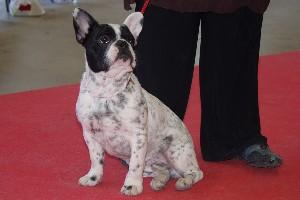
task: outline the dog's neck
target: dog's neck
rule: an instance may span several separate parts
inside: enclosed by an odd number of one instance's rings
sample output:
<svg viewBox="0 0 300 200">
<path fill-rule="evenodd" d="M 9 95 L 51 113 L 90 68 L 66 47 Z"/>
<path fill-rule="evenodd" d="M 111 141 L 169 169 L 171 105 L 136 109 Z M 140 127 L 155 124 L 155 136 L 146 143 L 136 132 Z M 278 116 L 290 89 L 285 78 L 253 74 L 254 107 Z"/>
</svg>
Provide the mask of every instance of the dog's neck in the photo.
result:
<svg viewBox="0 0 300 200">
<path fill-rule="evenodd" d="M 88 92 L 92 97 L 99 98 L 110 98 L 123 91 L 126 87 L 130 79 L 133 72 L 132 66 L 128 63 L 123 63 L 118 62 L 110 66 L 110 70 L 107 72 L 102 72 L 96 73 L 92 72 L 86 63 L 86 70 L 83 75 L 81 82 L 80 89 L 81 92 Z"/>
</svg>

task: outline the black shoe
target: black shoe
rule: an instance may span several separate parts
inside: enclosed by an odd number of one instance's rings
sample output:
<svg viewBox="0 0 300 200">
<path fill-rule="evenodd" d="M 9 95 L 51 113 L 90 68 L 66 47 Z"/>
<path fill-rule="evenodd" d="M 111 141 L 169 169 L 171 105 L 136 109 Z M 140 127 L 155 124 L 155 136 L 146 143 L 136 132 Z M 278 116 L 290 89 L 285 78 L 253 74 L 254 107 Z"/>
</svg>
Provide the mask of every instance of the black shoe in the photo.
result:
<svg viewBox="0 0 300 200">
<path fill-rule="evenodd" d="M 267 145 L 265 145 L 253 144 L 255 145 L 251 145 L 244 150 L 240 158 L 246 161 L 248 165 L 259 168 L 274 168 L 278 167 L 282 164 L 282 160 L 281 157 L 272 152 Z"/>
</svg>

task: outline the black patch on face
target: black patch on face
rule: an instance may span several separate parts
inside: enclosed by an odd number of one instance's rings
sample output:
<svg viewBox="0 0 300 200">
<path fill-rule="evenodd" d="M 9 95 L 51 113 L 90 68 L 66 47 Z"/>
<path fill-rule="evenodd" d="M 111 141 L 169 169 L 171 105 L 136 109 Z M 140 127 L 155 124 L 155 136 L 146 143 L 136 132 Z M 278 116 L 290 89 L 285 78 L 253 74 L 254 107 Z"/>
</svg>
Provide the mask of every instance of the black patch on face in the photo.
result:
<svg viewBox="0 0 300 200">
<path fill-rule="evenodd" d="M 86 56 L 88 64 L 91 70 L 96 73 L 102 71 L 108 71 L 109 67 L 109 65 L 105 59 L 106 55 L 106 52 L 108 48 L 111 44 L 113 42 L 116 40 L 116 34 L 114 30 L 110 25 L 106 24 L 104 24 L 100 25 L 96 23 L 91 27 L 90 27 L 88 35 L 83 45 L 85 47 L 86 51 Z"/>
<path fill-rule="evenodd" d="M 127 41 L 132 47 L 133 49 L 135 46 L 135 39 L 134 37 L 126 25 L 121 25 L 120 30 L 121 34 L 121 38 Z"/>
</svg>

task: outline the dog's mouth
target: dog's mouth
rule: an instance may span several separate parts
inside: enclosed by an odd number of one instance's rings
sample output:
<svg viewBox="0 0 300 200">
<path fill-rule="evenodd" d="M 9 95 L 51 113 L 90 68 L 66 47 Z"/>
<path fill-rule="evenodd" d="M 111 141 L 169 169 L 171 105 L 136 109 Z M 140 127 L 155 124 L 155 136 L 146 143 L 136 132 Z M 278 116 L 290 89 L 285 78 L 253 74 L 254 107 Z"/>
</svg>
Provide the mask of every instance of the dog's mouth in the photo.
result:
<svg viewBox="0 0 300 200">
<path fill-rule="evenodd" d="M 120 60 L 124 62 L 125 64 L 128 60 L 130 63 L 131 66 L 132 64 L 134 59 L 132 53 L 127 49 L 119 49 L 119 51 L 115 60 L 115 62 L 120 61 Z"/>
<path fill-rule="evenodd" d="M 130 65 L 119 65 L 117 61 L 116 63 L 111 66 L 109 70 L 106 74 L 107 77 L 109 78 L 118 79 L 122 76 L 123 76 L 128 73 L 130 73 L 134 70 L 133 69 Z"/>
</svg>

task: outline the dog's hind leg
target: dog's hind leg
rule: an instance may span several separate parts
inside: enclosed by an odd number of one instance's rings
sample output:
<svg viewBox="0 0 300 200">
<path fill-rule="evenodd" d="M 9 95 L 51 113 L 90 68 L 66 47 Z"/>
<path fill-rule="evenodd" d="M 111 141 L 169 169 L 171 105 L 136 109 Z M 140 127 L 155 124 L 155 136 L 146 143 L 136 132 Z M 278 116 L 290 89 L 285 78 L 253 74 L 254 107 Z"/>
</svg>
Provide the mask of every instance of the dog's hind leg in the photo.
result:
<svg viewBox="0 0 300 200">
<path fill-rule="evenodd" d="M 199 169 L 198 164 L 194 150 L 193 144 L 190 142 L 178 143 L 180 142 L 176 142 L 172 144 L 171 144 L 169 148 L 165 153 L 170 163 L 173 167 L 176 172 L 181 176 L 177 181 L 175 186 L 177 190 L 184 190 L 190 188 L 194 184 L 203 178 L 203 172 Z"/>
<path fill-rule="evenodd" d="M 188 166 L 182 163 L 177 165 L 176 166 L 176 170 L 179 171 L 184 172 L 180 174 L 182 174 L 182 177 L 179 178 L 176 183 L 175 186 L 177 190 L 185 190 L 191 188 L 193 184 L 197 183 L 199 181 L 203 178 L 203 172 L 199 169 L 198 165 L 191 164 L 195 162 L 191 162 L 190 160 L 188 158 L 186 162 L 189 162 Z"/>
<path fill-rule="evenodd" d="M 153 174 L 153 178 L 150 184 L 150 185 L 152 189 L 157 191 L 163 189 L 170 178 L 170 173 L 167 166 L 165 165 L 161 165 L 153 164 L 152 166 Z"/>
<path fill-rule="evenodd" d="M 201 179 L 202 179 L 203 175 L 203 174 L 201 170 L 195 170 L 195 171 L 187 173 L 184 173 L 183 177 L 179 178 L 176 183 L 175 186 L 177 190 L 185 190 L 191 188 L 193 184 L 197 182 Z"/>
</svg>

